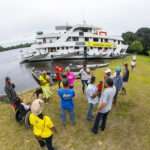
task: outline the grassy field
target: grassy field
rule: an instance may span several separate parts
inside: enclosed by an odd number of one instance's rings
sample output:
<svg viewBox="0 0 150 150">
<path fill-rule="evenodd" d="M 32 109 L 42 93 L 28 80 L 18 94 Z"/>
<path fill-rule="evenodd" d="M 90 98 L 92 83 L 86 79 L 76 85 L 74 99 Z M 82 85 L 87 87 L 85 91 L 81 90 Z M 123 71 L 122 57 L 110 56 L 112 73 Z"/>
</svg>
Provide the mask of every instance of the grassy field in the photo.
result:
<svg viewBox="0 0 150 150">
<path fill-rule="evenodd" d="M 112 111 L 109 116 L 106 131 L 95 136 L 90 131 L 92 124 L 86 121 L 85 119 L 87 108 L 87 102 L 84 96 L 81 91 L 81 86 L 79 81 L 76 82 L 76 88 L 75 107 L 77 123 L 73 128 L 69 123 L 65 129 L 61 124 L 60 120 L 59 99 L 54 88 L 53 91 L 53 96 L 50 102 L 45 105 L 45 114 L 49 115 L 53 120 L 58 131 L 58 132 L 54 137 L 54 143 L 58 150 L 150 150 L 150 57 L 138 56 L 137 59 L 137 68 L 132 73 L 131 71 L 129 83 L 127 86 L 127 95 L 125 96 L 119 95 L 118 100 L 118 104 Z M 32 133 L 31 129 L 25 129 L 23 125 L 16 123 L 14 119 L 14 113 L 8 104 L 0 101 L 0 150 L 40 150 L 40 148 Z M 130 62 L 130 57 L 123 60 L 113 60 L 110 64 L 110 68 L 114 70 L 115 66 L 119 64 L 121 65 L 125 62 Z M 97 82 L 103 78 L 104 72 L 103 74 L 104 69 L 98 69 L 92 72 L 97 76 Z M 25 101 L 31 102 L 32 91 L 25 93 L 21 95 Z"/>
</svg>

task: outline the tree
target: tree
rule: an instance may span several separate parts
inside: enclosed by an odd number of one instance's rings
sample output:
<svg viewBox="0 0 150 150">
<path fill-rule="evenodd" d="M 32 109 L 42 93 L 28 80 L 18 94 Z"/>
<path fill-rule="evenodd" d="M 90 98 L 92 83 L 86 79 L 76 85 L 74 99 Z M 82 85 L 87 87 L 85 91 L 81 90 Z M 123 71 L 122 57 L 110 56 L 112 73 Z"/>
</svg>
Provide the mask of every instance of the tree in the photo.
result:
<svg viewBox="0 0 150 150">
<path fill-rule="evenodd" d="M 0 51 L 4 51 L 6 49 L 4 47 L 0 46 Z"/>
<path fill-rule="evenodd" d="M 136 40 L 134 41 L 133 41 L 129 47 L 129 52 L 134 53 L 142 53 L 144 48 L 141 42 L 137 40 Z"/>
<path fill-rule="evenodd" d="M 127 32 L 122 34 L 122 38 L 124 39 L 125 44 L 126 44 L 130 45 L 132 42 L 136 40 L 136 35 L 132 32 Z"/>
<path fill-rule="evenodd" d="M 144 51 L 145 55 L 150 48 L 150 28 L 141 28 L 137 30 L 136 33 L 135 33 L 138 40 L 141 41 L 144 47 Z"/>
</svg>

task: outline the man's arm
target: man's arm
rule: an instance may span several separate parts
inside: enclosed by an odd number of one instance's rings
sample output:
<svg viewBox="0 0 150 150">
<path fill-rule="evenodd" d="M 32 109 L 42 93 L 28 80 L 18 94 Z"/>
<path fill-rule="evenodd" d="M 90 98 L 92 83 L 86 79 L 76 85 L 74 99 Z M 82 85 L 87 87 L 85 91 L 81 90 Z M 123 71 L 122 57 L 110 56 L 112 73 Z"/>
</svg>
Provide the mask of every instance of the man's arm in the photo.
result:
<svg viewBox="0 0 150 150">
<path fill-rule="evenodd" d="M 105 102 L 101 102 L 98 107 L 98 112 L 99 112 L 108 104 Z"/>
<path fill-rule="evenodd" d="M 100 101 L 98 108 L 98 112 L 99 112 L 104 108 L 105 108 L 109 100 L 109 96 L 107 92 L 105 91 L 104 90 L 103 97 Z"/>
</svg>

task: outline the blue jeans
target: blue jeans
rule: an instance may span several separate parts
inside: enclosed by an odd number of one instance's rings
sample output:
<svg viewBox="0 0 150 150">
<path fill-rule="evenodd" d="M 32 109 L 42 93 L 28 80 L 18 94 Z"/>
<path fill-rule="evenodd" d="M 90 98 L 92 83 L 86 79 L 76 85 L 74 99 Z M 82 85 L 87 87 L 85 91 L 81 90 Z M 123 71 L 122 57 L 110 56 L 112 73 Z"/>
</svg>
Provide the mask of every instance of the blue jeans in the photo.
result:
<svg viewBox="0 0 150 150">
<path fill-rule="evenodd" d="M 61 108 L 61 118 L 64 125 L 66 124 L 66 112 L 68 112 L 70 117 L 70 120 L 73 126 L 75 123 L 75 116 L 74 109 L 67 109 Z"/>
<path fill-rule="evenodd" d="M 88 107 L 87 116 L 87 120 L 92 120 L 94 118 L 93 113 L 94 104 L 91 103 L 87 104 L 90 105 Z"/>
</svg>

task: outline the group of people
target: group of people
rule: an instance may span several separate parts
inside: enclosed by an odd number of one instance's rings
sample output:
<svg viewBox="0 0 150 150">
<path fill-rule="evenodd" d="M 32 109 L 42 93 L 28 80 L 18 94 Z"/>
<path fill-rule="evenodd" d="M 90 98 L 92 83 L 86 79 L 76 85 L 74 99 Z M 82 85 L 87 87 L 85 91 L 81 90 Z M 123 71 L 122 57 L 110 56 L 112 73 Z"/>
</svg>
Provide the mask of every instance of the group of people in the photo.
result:
<svg viewBox="0 0 150 150">
<path fill-rule="evenodd" d="M 98 133 L 100 128 L 102 132 L 105 130 L 107 118 L 112 108 L 113 104 L 116 105 L 117 99 L 119 93 L 126 94 L 126 86 L 129 79 L 129 70 L 128 65 L 126 62 L 124 65 L 123 74 L 120 66 L 115 67 L 115 73 L 113 74 L 110 68 L 107 68 L 104 73 L 104 77 L 96 86 L 96 78 L 91 72 L 89 68 L 85 64 L 80 71 L 80 76 L 82 88 L 82 91 L 85 96 L 87 100 L 88 105 L 86 117 L 87 121 L 93 121 L 93 126 L 91 130 L 94 134 Z M 20 101 L 19 102 L 25 109 L 28 113 L 30 110 L 30 114 L 28 116 L 28 120 L 31 127 L 32 125 L 33 132 L 39 143 L 41 147 L 46 145 L 49 150 L 54 150 L 52 143 L 53 134 L 56 130 L 51 118 L 43 114 L 44 102 L 42 99 L 48 100 L 51 96 L 50 85 L 50 78 L 44 70 L 38 78 L 39 82 L 41 88 L 36 90 L 34 94 L 36 95 L 36 99 L 32 102 L 33 103 L 29 106 Z M 60 99 L 61 119 L 63 126 L 66 126 L 66 114 L 69 113 L 71 124 L 75 125 L 76 121 L 75 116 L 75 110 L 74 97 L 76 97 L 75 87 L 74 84 L 76 80 L 75 74 L 71 70 L 69 66 L 64 69 L 60 67 L 56 67 L 56 77 L 58 84 L 58 88 L 57 93 Z M 11 81 L 9 77 L 6 77 L 5 82 L 5 91 L 9 99 L 11 104 L 16 111 L 17 105 L 19 97 L 15 90 L 15 85 Z M 95 117 L 93 112 L 97 105 L 97 113 Z"/>
</svg>

